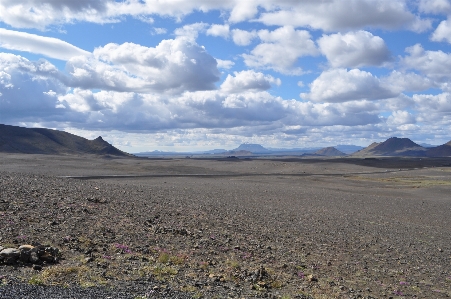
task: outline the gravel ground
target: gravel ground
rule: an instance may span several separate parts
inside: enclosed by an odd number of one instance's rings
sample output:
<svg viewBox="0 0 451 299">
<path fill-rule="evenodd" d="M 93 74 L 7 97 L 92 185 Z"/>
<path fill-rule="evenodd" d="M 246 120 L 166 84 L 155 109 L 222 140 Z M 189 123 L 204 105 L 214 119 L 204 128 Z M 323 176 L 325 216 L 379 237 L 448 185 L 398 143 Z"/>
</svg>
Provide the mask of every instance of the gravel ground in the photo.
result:
<svg viewBox="0 0 451 299">
<path fill-rule="evenodd" d="M 419 168 L 418 161 L 397 163 L 392 161 L 369 166 L 332 160 L 250 160 L 246 161 L 111 159 L 64 157 L 1 155 L 0 160 L 0 246 L 15 247 L 36 242 L 57 247 L 63 253 L 58 264 L 44 264 L 41 271 L 34 270 L 29 264 L 0 265 L 0 298 L 327 298 L 448 298 L 451 294 L 451 172 L 448 164 L 431 159 L 434 168 Z M 59 177 L 67 175 L 97 175 L 96 179 L 74 179 Z M 138 177 L 100 177 L 106 175 L 119 174 L 138 175 Z M 223 176 L 184 176 L 187 174 L 219 174 Z M 159 177 L 152 174 L 171 175 Z"/>
</svg>

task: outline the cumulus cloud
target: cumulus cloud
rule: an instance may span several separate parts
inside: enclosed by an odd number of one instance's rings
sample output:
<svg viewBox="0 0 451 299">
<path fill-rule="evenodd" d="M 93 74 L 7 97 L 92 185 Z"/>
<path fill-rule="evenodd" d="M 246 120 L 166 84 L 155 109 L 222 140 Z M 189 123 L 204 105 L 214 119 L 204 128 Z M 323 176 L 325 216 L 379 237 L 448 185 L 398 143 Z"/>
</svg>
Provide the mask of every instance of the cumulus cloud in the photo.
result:
<svg viewBox="0 0 451 299">
<path fill-rule="evenodd" d="M 73 127 L 89 127 L 93 129 L 132 131 L 159 131 L 171 129 L 192 129 L 199 128 L 214 129 L 235 128 L 248 126 L 262 132 L 279 131 L 288 126 L 349 125 L 375 123 L 378 119 L 371 103 L 357 103 L 320 104 L 302 102 L 275 97 L 265 91 L 271 84 L 279 84 L 280 80 L 252 71 L 241 72 L 229 77 L 219 90 L 186 92 L 176 95 L 149 93 L 121 92 L 104 90 L 97 92 L 81 88 L 68 89 L 50 63 L 43 61 L 34 63 L 13 54 L 1 54 L 0 91 L 0 109 L 7 117 L 7 121 L 32 121 L 53 122 L 62 121 Z"/>
<path fill-rule="evenodd" d="M 447 93 L 443 93 L 436 95 L 423 95 L 417 94 L 413 96 L 413 100 L 414 100 L 417 106 L 418 110 L 427 114 L 429 112 L 436 114 L 447 114 L 451 113 L 451 93 L 445 92 Z"/>
<path fill-rule="evenodd" d="M 181 37 L 192 40 L 196 40 L 199 34 L 205 32 L 205 31 L 208 26 L 208 24 L 200 22 L 201 23 L 195 23 L 183 26 L 184 27 L 178 28 L 176 29 L 174 33 L 176 36 Z"/>
<path fill-rule="evenodd" d="M 389 98 L 397 96 L 397 92 L 392 90 L 383 84 L 378 78 L 373 76 L 371 73 L 355 69 L 350 70 L 342 69 L 332 69 L 322 73 L 319 77 L 312 82 L 310 86 L 310 93 L 301 93 L 301 98 L 317 102 L 325 102 L 336 103 L 357 100 L 377 100 Z"/>
<path fill-rule="evenodd" d="M 110 5 L 114 5 L 114 1 L 90 0 L 67 1 L 53 0 L 42 1 L 36 0 L 2 0 L 0 3 L 0 20 L 7 24 L 17 28 L 37 28 L 43 30 L 49 25 L 58 24 L 71 23 L 75 21 L 83 21 L 100 23 L 117 21 L 108 13 Z"/>
<path fill-rule="evenodd" d="M 405 1 L 379 0 L 378 1 L 368 0 L 348 0 L 312 1 L 301 1 L 295 2 L 286 0 L 278 2 L 278 4 L 273 10 L 261 14 L 258 20 L 267 25 L 276 25 L 280 26 L 289 25 L 296 27 L 310 27 L 316 29 L 321 29 L 327 31 L 337 31 L 353 30 L 363 28 L 381 28 L 386 29 L 407 28 L 419 32 L 425 31 L 431 27 L 431 21 L 426 19 L 422 19 L 410 12 Z"/>
<path fill-rule="evenodd" d="M 36 62 L 32 62 L 22 57 L 11 54 L 0 53 L 0 109 L 2 117 L 2 122 L 6 122 L 20 119 L 24 121 L 29 120 L 37 121 L 51 117 L 56 120 L 60 118 L 64 112 L 57 108 L 58 102 L 57 95 L 66 93 L 66 86 L 60 81 L 61 77 L 55 67 L 44 60 Z"/>
<path fill-rule="evenodd" d="M 429 128 L 432 133 L 437 134 L 441 131 L 443 131 L 449 140 L 449 128 L 451 124 L 451 93 L 446 92 L 436 95 L 414 95 L 413 100 L 415 103 L 415 108 L 418 114 L 417 118 L 418 122 L 421 122 L 427 125 L 431 125 L 436 126 L 433 128 Z"/>
<path fill-rule="evenodd" d="M 273 31 L 265 30 L 258 31 L 258 36 L 262 42 L 258 45 L 248 54 L 243 54 L 244 61 L 247 66 L 257 68 L 272 69 L 281 73 L 288 74 L 302 74 L 302 69 L 295 65 L 300 57 L 311 55 L 316 55 L 318 51 L 314 43 L 311 39 L 310 33 L 304 30 L 296 30 L 290 26 L 284 26 Z"/>
<path fill-rule="evenodd" d="M 432 42 L 433 41 L 437 41 L 438 42 L 445 41 L 451 44 L 451 21 L 449 17 L 448 20 L 446 20 L 442 21 L 433 33 L 431 37 Z"/>
<path fill-rule="evenodd" d="M 433 81 L 426 77 L 419 75 L 415 73 L 406 73 L 398 71 L 392 71 L 388 76 L 381 78 L 381 82 L 386 86 L 390 87 L 391 90 L 399 92 L 399 93 L 404 92 L 412 92 L 412 91 L 416 92 L 429 89 L 429 88 L 436 87 L 436 85 Z"/>
<path fill-rule="evenodd" d="M 110 44 L 95 49 L 93 54 L 94 58 L 84 56 L 74 57 L 67 62 L 66 69 L 71 76 L 71 86 L 87 89 L 92 88 L 120 91 L 157 92 L 164 92 L 175 93 L 187 91 L 215 89 L 215 82 L 219 80 L 219 73 L 216 60 L 195 42 L 182 38 L 172 40 L 164 40 L 154 48 L 146 47 L 132 43 L 116 44 Z"/>
<path fill-rule="evenodd" d="M 265 0 L 254 0 L 238 1 L 234 0 L 212 1 L 207 0 L 183 1 L 164 0 L 160 1 L 137 1 L 89 0 L 71 1 L 49 0 L 44 2 L 36 0 L 3 0 L 0 4 L 0 20 L 7 24 L 17 28 L 37 28 L 42 30 L 52 25 L 59 24 L 73 23 L 78 21 L 99 23 L 118 22 L 125 16 L 131 16 L 146 22 L 152 20 L 151 16 L 156 15 L 173 17 L 179 20 L 184 16 L 196 11 L 206 12 L 213 10 L 220 10 L 229 13 L 229 22 L 234 23 L 255 19 L 268 25 L 303 27 L 309 27 L 328 31 L 343 30 L 352 30 L 369 27 L 386 29 L 407 28 L 417 31 L 423 31 L 430 28 L 431 22 L 420 18 L 412 13 L 404 1 L 378 0 L 339 0 L 319 1 Z M 423 1 L 425 3 L 419 7 L 427 7 L 428 2 L 434 3 L 436 9 L 443 7 L 438 0 Z M 266 12 L 259 15 L 259 9 L 263 9 Z"/>
<path fill-rule="evenodd" d="M 405 68 L 417 70 L 429 78 L 439 83 L 447 83 L 451 78 L 451 74 L 449 70 L 451 69 L 451 54 L 445 53 L 442 51 L 427 51 L 419 44 L 414 45 L 414 46 L 406 48 L 408 55 L 402 58 L 401 61 Z"/>
<path fill-rule="evenodd" d="M 235 64 L 233 61 L 227 60 L 216 59 L 216 60 L 218 64 L 218 68 L 223 69 L 228 69 L 232 68 Z"/>
<path fill-rule="evenodd" d="M 451 13 L 451 2 L 448 0 L 420 0 L 418 6 L 420 11 L 425 12 L 423 13 L 440 14 L 447 14 Z"/>
<path fill-rule="evenodd" d="M 395 126 L 399 126 L 411 124 L 415 124 L 416 123 L 416 119 L 414 115 L 407 111 L 403 111 L 399 110 L 395 111 L 388 117 L 387 122 L 390 125 Z"/>
<path fill-rule="evenodd" d="M 238 93 L 248 91 L 262 91 L 270 89 L 272 84 L 280 86 L 281 80 L 273 77 L 269 75 L 265 75 L 260 72 L 255 72 L 251 70 L 247 70 L 249 71 L 234 72 L 234 76 L 228 75 L 224 82 L 221 86 L 221 90 L 222 90 L 228 93 Z"/>
<path fill-rule="evenodd" d="M 248 45 L 258 36 L 256 31 L 255 30 L 251 31 L 249 31 L 238 29 L 234 29 L 230 32 L 232 33 L 232 38 L 235 44 L 241 46 L 246 46 Z"/>
<path fill-rule="evenodd" d="M 227 39 L 229 36 L 230 29 L 228 24 L 222 25 L 218 24 L 214 24 L 210 26 L 210 27 L 206 32 L 207 35 L 215 36 L 220 37 Z"/>
<path fill-rule="evenodd" d="M 339 33 L 330 35 L 324 35 L 318 40 L 318 44 L 321 51 L 327 58 L 332 67 L 347 67 L 356 68 L 366 66 L 381 66 L 391 60 L 390 53 L 383 39 L 366 31 L 358 31 L 344 34 Z"/>
</svg>

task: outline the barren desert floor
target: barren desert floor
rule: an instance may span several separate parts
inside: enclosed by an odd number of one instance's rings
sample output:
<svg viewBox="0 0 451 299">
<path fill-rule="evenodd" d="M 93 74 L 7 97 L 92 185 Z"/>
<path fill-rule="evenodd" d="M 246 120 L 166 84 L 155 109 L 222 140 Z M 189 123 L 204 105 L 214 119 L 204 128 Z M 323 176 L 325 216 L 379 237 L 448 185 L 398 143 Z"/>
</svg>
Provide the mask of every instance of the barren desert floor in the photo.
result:
<svg viewBox="0 0 451 299">
<path fill-rule="evenodd" d="M 368 159 L 302 159 L 298 158 L 262 159 L 148 159 L 0 154 L 0 247 L 16 248 L 24 244 L 46 244 L 60 249 L 60 261 L 35 267 L 28 263 L 0 263 L 0 298 L 107 298 L 248 298 L 448 298 L 451 294 L 451 159 L 388 158 Z"/>
</svg>

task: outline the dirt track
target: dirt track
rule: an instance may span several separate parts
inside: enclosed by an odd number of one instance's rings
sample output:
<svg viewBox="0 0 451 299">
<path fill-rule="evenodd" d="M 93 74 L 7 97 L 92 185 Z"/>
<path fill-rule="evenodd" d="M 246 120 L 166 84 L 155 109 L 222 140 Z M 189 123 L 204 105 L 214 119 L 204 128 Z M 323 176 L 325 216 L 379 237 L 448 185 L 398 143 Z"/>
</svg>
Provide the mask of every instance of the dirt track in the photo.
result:
<svg viewBox="0 0 451 299">
<path fill-rule="evenodd" d="M 211 160 L 185 159 L 163 160 L 131 159 L 106 159 L 90 157 L 57 157 L 33 155 L 0 155 L 2 203 L 0 225 L 3 229 L 0 245 L 17 243 L 19 237 L 61 247 L 65 259 L 55 266 L 46 267 L 39 273 L 26 266 L 16 268 L 5 265 L 0 266 L 6 281 L 16 277 L 28 282 L 33 277 L 44 284 L 80 284 L 86 286 L 102 284 L 130 292 L 132 298 L 165 292 L 169 289 L 192 296 L 249 298 L 275 296 L 289 298 L 415 298 L 445 298 L 451 295 L 451 176 L 450 159 L 316 160 L 285 159 L 273 160 Z M 60 176 L 87 176 L 82 180 Z M 68 273 L 69 268 L 80 274 Z"/>
</svg>

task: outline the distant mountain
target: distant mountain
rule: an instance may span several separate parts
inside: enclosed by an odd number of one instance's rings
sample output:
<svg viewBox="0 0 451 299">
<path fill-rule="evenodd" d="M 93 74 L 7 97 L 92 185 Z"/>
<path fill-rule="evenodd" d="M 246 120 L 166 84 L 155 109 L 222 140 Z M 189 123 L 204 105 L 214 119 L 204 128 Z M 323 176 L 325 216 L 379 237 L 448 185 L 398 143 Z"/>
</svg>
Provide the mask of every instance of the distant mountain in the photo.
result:
<svg viewBox="0 0 451 299">
<path fill-rule="evenodd" d="M 223 153 L 222 154 L 222 155 L 235 156 L 249 156 L 253 155 L 253 153 L 249 151 L 243 150 L 230 150 L 232 151 L 227 151 Z"/>
<path fill-rule="evenodd" d="M 425 148 L 432 148 L 437 147 L 437 145 L 433 145 L 426 143 L 419 143 L 419 145 Z"/>
<path fill-rule="evenodd" d="M 255 154 L 268 153 L 272 152 L 271 151 L 258 144 L 257 144 L 243 143 L 245 144 L 241 144 L 238 148 L 231 150 L 234 151 L 248 151 Z"/>
<path fill-rule="evenodd" d="M 402 138 L 392 137 L 381 143 L 374 143 L 366 148 L 359 151 L 353 154 L 352 156 L 425 156 L 427 149 L 415 143 L 407 138 Z"/>
<path fill-rule="evenodd" d="M 203 153 L 208 154 L 221 154 L 227 152 L 227 150 L 225 149 L 215 149 L 211 150 L 201 152 Z"/>
<path fill-rule="evenodd" d="M 121 151 L 104 140 L 100 136 L 92 141 L 66 132 L 42 128 L 26 128 L 0 124 L 0 152 L 15 153 L 38 154 L 90 154 L 101 155 L 124 156 L 133 156 Z"/>
<path fill-rule="evenodd" d="M 334 146 L 334 148 L 346 154 L 351 154 L 363 149 L 364 147 L 353 145 L 336 145 L 338 146 Z"/>
<path fill-rule="evenodd" d="M 451 141 L 448 142 L 448 143 L 432 148 L 428 149 L 426 153 L 426 156 L 431 157 L 446 157 L 451 156 Z"/>
<path fill-rule="evenodd" d="M 315 152 L 314 155 L 329 156 L 346 156 L 346 154 L 340 151 L 333 147 L 327 147 L 322 149 L 321 149 Z"/>
</svg>

